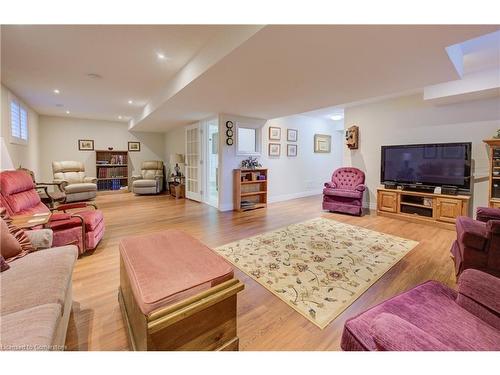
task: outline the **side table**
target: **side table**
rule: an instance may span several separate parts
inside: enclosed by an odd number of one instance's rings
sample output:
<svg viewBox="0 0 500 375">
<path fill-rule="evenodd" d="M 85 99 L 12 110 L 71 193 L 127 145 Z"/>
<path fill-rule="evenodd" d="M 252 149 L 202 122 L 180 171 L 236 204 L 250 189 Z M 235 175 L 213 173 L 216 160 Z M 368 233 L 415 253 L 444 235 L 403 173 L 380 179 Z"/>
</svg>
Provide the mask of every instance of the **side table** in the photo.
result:
<svg viewBox="0 0 500 375">
<path fill-rule="evenodd" d="M 16 227 L 25 229 L 35 227 L 41 225 L 47 224 L 51 217 L 52 213 L 44 213 L 32 214 L 12 216 L 12 225 L 16 226 Z"/>
<path fill-rule="evenodd" d="M 169 185 L 169 189 L 170 195 L 171 195 L 177 199 L 186 197 L 185 196 L 185 184 L 179 183 L 170 182 Z"/>
</svg>

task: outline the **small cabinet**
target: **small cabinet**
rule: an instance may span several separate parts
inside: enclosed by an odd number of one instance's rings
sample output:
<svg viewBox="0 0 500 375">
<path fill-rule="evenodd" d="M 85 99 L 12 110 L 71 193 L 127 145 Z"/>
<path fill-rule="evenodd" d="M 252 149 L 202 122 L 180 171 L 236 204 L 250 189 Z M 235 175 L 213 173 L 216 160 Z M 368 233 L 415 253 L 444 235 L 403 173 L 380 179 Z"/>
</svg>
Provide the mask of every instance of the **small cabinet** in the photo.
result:
<svg viewBox="0 0 500 375">
<path fill-rule="evenodd" d="M 457 217 L 462 215 L 462 201 L 458 199 L 445 198 L 437 197 L 436 200 L 436 205 L 435 218 L 438 220 L 448 222 L 455 223 Z"/>
<path fill-rule="evenodd" d="M 492 200 L 490 202 L 490 207 L 495 208 L 500 208 L 500 201 L 496 201 Z"/>
<path fill-rule="evenodd" d="M 397 213 L 397 201 L 398 195 L 396 192 L 380 191 L 378 193 L 378 209 L 381 211 Z"/>
</svg>

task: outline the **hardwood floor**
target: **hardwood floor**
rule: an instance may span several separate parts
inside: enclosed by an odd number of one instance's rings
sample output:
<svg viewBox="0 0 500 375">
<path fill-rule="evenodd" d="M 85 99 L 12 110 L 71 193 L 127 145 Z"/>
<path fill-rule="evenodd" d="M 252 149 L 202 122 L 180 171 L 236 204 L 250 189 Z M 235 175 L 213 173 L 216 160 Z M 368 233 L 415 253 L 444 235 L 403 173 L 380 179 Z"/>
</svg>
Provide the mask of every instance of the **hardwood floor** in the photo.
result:
<svg viewBox="0 0 500 375">
<path fill-rule="evenodd" d="M 153 196 L 135 196 L 130 193 L 115 193 L 97 196 L 97 204 L 104 213 L 106 228 L 105 236 L 95 252 L 78 260 L 73 274 L 73 310 L 70 320 L 66 342 L 68 350 L 129 350 L 127 339 L 117 297 L 117 290 L 119 283 L 119 263 L 118 244 L 120 239 L 129 235 L 149 233 L 169 228 L 184 230 L 208 245 L 213 247 L 275 229 L 290 224 L 321 216 L 418 241 L 419 245 L 389 271 L 324 330 L 319 329 L 257 283 L 238 270 L 234 273 L 247 287 L 238 296 L 238 333 L 240 340 L 240 350 L 339 350 L 342 331 L 345 320 L 382 301 L 429 279 L 437 280 L 455 288 L 455 277 L 449 250 L 456 232 L 428 225 L 417 224 L 384 217 L 378 217 L 373 213 L 360 217 L 328 213 L 321 210 L 321 196 L 315 196 L 271 204 L 267 209 L 240 213 L 232 212 L 221 213 L 209 206 L 184 199 L 176 200 L 167 195 Z"/>
</svg>

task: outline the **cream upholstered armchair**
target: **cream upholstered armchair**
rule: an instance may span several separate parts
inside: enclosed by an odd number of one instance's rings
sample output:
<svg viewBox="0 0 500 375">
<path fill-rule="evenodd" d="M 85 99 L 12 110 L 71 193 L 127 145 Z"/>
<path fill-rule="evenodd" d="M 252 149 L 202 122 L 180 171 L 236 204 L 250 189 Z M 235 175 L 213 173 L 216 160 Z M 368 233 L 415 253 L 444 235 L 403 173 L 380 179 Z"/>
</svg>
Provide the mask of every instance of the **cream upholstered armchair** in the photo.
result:
<svg viewBox="0 0 500 375">
<path fill-rule="evenodd" d="M 86 177 L 84 164 L 82 162 L 74 161 L 56 161 L 51 164 L 55 183 L 61 183 L 66 193 L 66 202 L 74 202 L 94 199 L 96 197 L 97 189 L 97 179 L 94 177 Z"/>
<path fill-rule="evenodd" d="M 162 161 L 143 161 L 141 168 L 141 175 L 136 175 L 132 176 L 132 191 L 136 194 L 156 194 L 160 193 L 163 189 L 164 173 L 164 167 Z"/>
</svg>

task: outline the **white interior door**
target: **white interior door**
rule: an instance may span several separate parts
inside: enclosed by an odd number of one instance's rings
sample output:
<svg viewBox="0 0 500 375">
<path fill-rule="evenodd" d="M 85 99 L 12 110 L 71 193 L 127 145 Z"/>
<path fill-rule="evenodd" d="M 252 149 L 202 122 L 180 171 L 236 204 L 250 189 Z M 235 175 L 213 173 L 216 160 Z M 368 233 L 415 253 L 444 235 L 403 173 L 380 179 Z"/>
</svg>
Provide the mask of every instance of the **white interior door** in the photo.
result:
<svg viewBox="0 0 500 375">
<path fill-rule="evenodd" d="M 186 127 L 186 136 L 185 138 L 186 142 L 185 149 L 186 147 L 185 158 L 185 175 L 186 179 L 185 183 L 186 197 L 196 201 L 201 201 L 202 197 L 201 166 L 201 133 L 200 124 L 198 123 Z"/>
<path fill-rule="evenodd" d="M 219 144 L 218 140 L 219 136 L 218 127 L 218 118 L 213 118 L 201 122 L 202 126 L 201 136 L 202 138 L 202 159 L 201 163 L 202 169 L 203 191 L 202 196 L 203 202 L 212 206 L 218 209 L 218 164 Z"/>
</svg>

